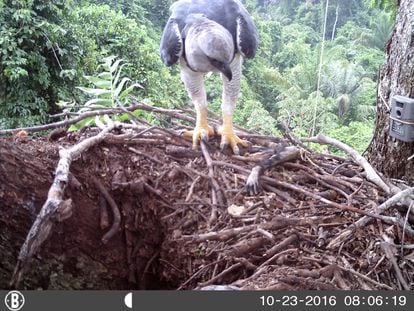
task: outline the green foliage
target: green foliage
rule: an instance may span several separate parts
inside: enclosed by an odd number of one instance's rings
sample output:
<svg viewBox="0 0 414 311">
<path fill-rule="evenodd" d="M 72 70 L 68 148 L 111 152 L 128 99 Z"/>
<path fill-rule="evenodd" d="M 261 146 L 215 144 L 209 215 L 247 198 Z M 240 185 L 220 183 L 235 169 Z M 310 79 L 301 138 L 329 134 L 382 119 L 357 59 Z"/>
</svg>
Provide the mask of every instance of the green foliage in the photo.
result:
<svg viewBox="0 0 414 311">
<path fill-rule="evenodd" d="M 178 66 L 166 68 L 159 58 L 159 42 L 162 29 L 167 20 L 172 0 L 75 0 L 63 1 L 16 0 L 12 1 L 0 1 L 0 128 L 47 122 L 48 115 L 69 105 L 57 106 L 58 102 L 68 102 L 73 104 L 86 103 L 85 110 L 98 106 L 117 106 L 118 102 L 127 103 L 123 91 L 135 84 L 142 86 L 133 90 L 136 98 L 158 106 L 169 107 L 182 107 L 189 102 L 185 89 L 181 81 Z M 260 47 L 255 59 L 246 61 L 244 65 L 241 95 L 234 114 L 235 123 L 265 134 L 277 134 L 276 123 L 280 121 L 288 123 L 299 136 L 309 135 L 314 123 L 314 112 L 316 111 L 316 131 L 322 131 L 353 144 L 362 145 L 372 127 L 378 71 L 384 60 L 384 49 L 393 25 L 395 11 L 392 0 L 329 0 L 324 55 L 320 58 L 323 23 L 326 1 L 318 0 L 246 0 L 242 1 L 254 16 L 260 35 Z M 208 101 L 211 109 L 220 114 L 222 84 L 221 79 L 214 75 L 207 82 Z M 98 73 L 94 74 L 102 59 L 106 59 Z M 76 88 L 90 83 L 90 88 Z M 118 69 L 112 72 L 110 68 L 115 64 Z M 359 133 L 358 139 L 352 138 L 354 133 Z M 116 61 L 111 55 L 119 56 Z M 121 91 L 115 96 L 118 87 Z M 131 81 L 121 77 L 128 76 Z"/>
<path fill-rule="evenodd" d="M 291 24 L 282 28 L 282 32 L 281 39 L 283 47 L 274 57 L 275 65 L 281 69 L 282 71 L 288 68 L 290 68 L 300 63 L 303 63 L 310 58 L 309 57 L 311 48 L 311 44 L 315 42 L 316 33 L 309 27 L 298 24 Z"/>
<path fill-rule="evenodd" d="M 134 78 L 149 92 L 150 86 L 148 82 L 149 76 L 155 74 L 157 69 L 161 69 L 161 63 L 156 55 L 157 47 L 155 39 L 155 33 L 149 29 L 145 24 L 139 24 L 134 20 L 126 18 L 122 13 L 118 13 L 112 10 L 107 6 L 88 5 L 77 9 L 73 12 L 73 19 L 67 26 L 75 35 L 83 41 L 79 42 L 84 49 L 82 53 L 89 58 L 83 58 L 81 65 L 86 65 L 89 70 L 96 68 L 98 62 L 103 56 L 116 55 L 123 59 L 127 60 L 129 64 L 125 69 L 126 74 Z"/>
<path fill-rule="evenodd" d="M 327 131 L 326 134 L 343 142 L 348 145 L 352 146 L 354 149 L 360 153 L 363 153 L 366 149 L 371 140 L 373 133 L 373 122 L 352 122 L 347 126 L 342 126 L 333 128 Z M 344 154 L 334 148 L 330 147 L 329 149 L 333 152 L 339 154 Z"/>
<path fill-rule="evenodd" d="M 125 65 L 122 59 L 118 59 L 114 56 L 110 56 L 103 59 L 102 63 L 98 67 L 99 71 L 96 75 L 84 77 L 93 87 L 76 87 L 91 98 L 85 103 L 81 109 L 75 109 L 79 113 L 99 108 L 107 108 L 124 107 L 127 103 L 129 94 L 137 87 L 142 87 L 136 83 L 130 84 L 131 79 L 123 76 L 123 72 L 122 71 Z M 102 120 L 100 119 L 109 119 L 105 115 L 104 117 L 88 118 L 71 127 L 71 130 L 76 130 L 86 125 L 101 124 Z M 72 103 L 61 102 L 60 105 L 66 112 L 72 111 L 75 105 Z"/>
<path fill-rule="evenodd" d="M 270 114 L 261 103 L 256 101 L 251 100 L 247 100 L 241 103 L 240 107 L 236 110 L 234 118 L 236 123 L 241 125 L 248 129 L 260 134 L 276 136 L 280 136 L 280 133 L 277 129 L 277 121 Z"/>
<path fill-rule="evenodd" d="M 365 73 L 362 67 L 344 60 L 332 62 L 327 66 L 325 73 L 323 76 L 323 82 L 321 88 L 325 95 L 336 99 L 338 105 L 336 110 L 338 115 L 349 123 L 353 120 L 362 120 L 369 117 L 375 111 L 371 110 L 365 110 L 358 109 L 357 105 L 362 106 L 368 106 L 374 109 L 375 99 L 375 83 L 370 79 L 364 76 Z"/>
<path fill-rule="evenodd" d="M 135 19 L 128 18 L 120 11 L 116 12 L 108 6 L 92 4 L 85 0 L 75 1 L 79 4 L 74 6 L 74 1 L 55 0 L 46 2 L 21 0 L 0 3 L 3 7 L 0 13 L 0 122 L 2 127 L 13 127 L 47 122 L 49 113 L 59 110 L 58 101 L 85 102 L 85 95 L 76 89 L 76 85 L 84 85 L 86 73 L 93 72 L 102 58 L 111 55 L 117 55 L 128 62 L 124 69 L 126 75 L 144 87 L 137 93 L 138 98 L 159 102 L 165 105 L 180 105 L 186 95 L 176 71 L 172 72 L 162 64 L 158 54 L 160 30 L 155 28 L 152 23 L 145 18 L 150 15 L 145 8 L 140 6 L 140 1 L 123 1 L 124 6 L 129 8 L 127 13 Z M 163 3 L 163 1 L 149 2 L 144 3 L 149 8 Z M 139 13 L 144 17 L 138 18 Z"/>
<path fill-rule="evenodd" d="M 391 13 L 392 19 L 395 20 L 396 13 L 397 9 L 397 1 L 395 0 L 364 0 L 365 3 L 372 8 L 378 8 L 380 9 L 388 12 Z"/>
<path fill-rule="evenodd" d="M 118 59 L 114 56 L 110 56 L 103 59 L 103 62 L 97 67 L 102 69 L 100 73 L 95 76 L 84 76 L 95 87 L 91 88 L 83 87 L 77 87 L 83 92 L 93 97 L 84 104 L 85 108 L 89 109 L 90 108 L 118 107 L 120 105 L 126 105 L 127 97 L 135 87 L 141 87 L 137 82 L 128 86 L 131 79 L 123 76 L 122 70 L 126 64 L 124 63 L 122 59 Z"/>
<path fill-rule="evenodd" d="M 324 131 L 333 127 L 338 123 L 338 117 L 333 113 L 336 102 L 333 98 L 326 98 L 319 92 L 314 92 L 305 98 L 302 95 L 297 89 L 292 88 L 290 97 L 283 93 L 279 98 L 278 106 L 279 108 L 278 120 L 282 121 L 286 124 L 297 134 L 301 136 L 310 134 L 313 126 L 313 117 L 316 109 L 317 122 L 316 123 L 316 133 Z"/>
<path fill-rule="evenodd" d="M 170 0 L 142 0 L 138 1 L 124 0 L 119 1 L 109 0 L 93 0 L 89 1 L 79 0 L 80 3 L 90 3 L 98 5 L 106 4 L 114 11 L 118 12 L 120 11 L 126 16 L 134 19 L 139 22 L 143 22 L 146 24 L 150 21 L 157 26 L 162 26 L 166 21 L 168 19 L 169 7 L 172 1 Z"/>
<path fill-rule="evenodd" d="M 277 59 L 275 55 L 280 49 L 283 43 L 281 38 L 282 28 L 281 24 L 279 22 L 270 20 L 266 20 L 258 23 L 258 29 L 260 37 L 260 43 L 259 54 L 256 59 L 261 58 L 267 59 L 273 63 Z M 250 62 L 246 64 L 250 66 Z"/>
<path fill-rule="evenodd" d="M 385 43 L 389 40 L 394 24 L 395 17 L 392 17 L 392 15 L 383 11 L 379 11 L 371 20 L 370 25 L 371 30 L 372 28 L 372 34 L 368 38 L 368 42 L 370 46 L 378 49 L 382 51 L 384 50 Z"/>
<path fill-rule="evenodd" d="M 361 0 L 345 2 L 331 1 L 328 10 L 327 30 L 324 54 L 320 59 L 322 23 L 326 1 L 308 1 L 288 10 L 292 22 L 280 25 L 281 34 L 272 56 L 261 52 L 260 58 L 254 60 L 246 72 L 247 78 L 258 99 L 277 121 L 287 122 L 298 136 L 309 135 L 314 125 L 314 116 L 316 112 L 316 132 L 331 132 L 336 135 L 334 129 L 338 131 L 343 127 L 346 134 L 350 129 L 371 132 L 375 111 L 376 85 L 377 73 L 384 60 L 384 52 L 378 48 L 384 45 L 387 38 L 384 34 L 390 29 L 390 23 L 385 23 L 387 14 L 374 11 L 368 12 Z M 264 45 L 267 53 L 270 49 L 271 41 L 266 33 L 264 37 Z M 259 21 L 259 30 L 265 29 L 266 20 Z M 318 80 L 319 68 L 321 76 L 318 94 Z M 361 139 L 366 139 L 367 135 L 360 135 Z M 367 124 L 364 129 L 360 124 Z M 357 129 L 355 123 L 360 125 Z"/>
<path fill-rule="evenodd" d="M 12 127 L 39 122 L 44 122 L 47 118 L 48 113 L 53 110 L 51 104 L 57 101 L 60 87 L 66 82 L 60 76 L 60 58 L 55 54 L 57 47 L 55 43 L 63 31 L 60 25 L 72 3 L 71 1 L 54 0 L 45 2 L 34 0 L 17 0 L 13 1 L 2 2 L 2 7 L 0 11 L 0 119 L 3 126 Z"/>
<path fill-rule="evenodd" d="M 277 130 L 277 123 L 268 110 L 259 101 L 253 100 L 254 94 L 251 89 L 247 80 L 242 78 L 241 85 L 241 95 L 237 103 L 233 116 L 234 123 L 261 134 L 276 135 L 280 134 Z M 206 78 L 206 85 L 207 99 L 209 103 L 209 110 L 218 115 L 221 115 L 221 101 L 222 83 L 221 78 L 217 75 L 208 75 Z"/>
<path fill-rule="evenodd" d="M 282 13 L 285 15 L 290 16 L 294 15 L 298 7 L 301 3 L 303 1 L 297 0 L 280 0 L 278 4 Z M 268 1 L 268 5 L 270 5 L 270 2 L 272 1 Z"/>
</svg>

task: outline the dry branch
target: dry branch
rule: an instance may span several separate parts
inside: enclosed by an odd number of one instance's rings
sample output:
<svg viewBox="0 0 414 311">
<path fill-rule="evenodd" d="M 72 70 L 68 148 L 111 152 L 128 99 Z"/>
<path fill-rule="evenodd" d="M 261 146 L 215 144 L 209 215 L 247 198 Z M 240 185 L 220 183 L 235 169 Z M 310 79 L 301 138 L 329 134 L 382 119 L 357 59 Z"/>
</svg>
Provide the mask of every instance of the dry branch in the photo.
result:
<svg viewBox="0 0 414 311">
<path fill-rule="evenodd" d="M 110 229 L 102 238 L 102 241 L 105 245 L 109 240 L 112 237 L 118 232 L 120 227 L 121 217 L 119 209 L 116 203 L 105 187 L 100 180 L 95 177 L 92 178 L 92 179 L 94 183 L 110 206 L 112 211 L 113 217 L 113 223 Z"/>
<path fill-rule="evenodd" d="M 394 193 L 400 189 L 390 188 L 382 179 L 373 168 L 365 158 L 363 157 L 356 151 L 347 145 L 335 139 L 326 136 L 319 133 L 316 137 L 312 137 L 308 139 L 303 139 L 302 141 L 319 143 L 322 144 L 328 144 L 336 147 L 344 151 L 349 154 L 353 158 L 355 162 L 359 164 L 365 171 L 367 179 L 375 184 L 382 189 L 385 193 L 389 194 L 390 192 Z"/>
<path fill-rule="evenodd" d="M 331 249 L 337 248 L 341 243 L 351 236 L 356 229 L 361 228 L 367 225 L 373 219 L 369 217 L 365 216 L 356 221 L 351 227 L 344 230 L 334 239 L 329 243 L 327 247 Z M 400 192 L 396 194 L 380 205 L 375 208 L 370 212 L 374 213 L 381 214 L 387 210 L 394 206 L 398 203 L 405 200 L 408 197 L 414 193 L 414 186 L 413 188 L 409 188 Z"/>
<path fill-rule="evenodd" d="M 326 222 L 327 218 L 316 217 L 300 218 L 295 218 L 275 217 L 270 221 L 262 224 L 256 225 L 250 225 L 242 227 L 238 227 L 219 231 L 219 232 L 212 231 L 208 233 L 201 234 L 190 236 L 184 234 L 181 238 L 184 240 L 191 241 L 195 243 L 198 243 L 203 241 L 214 240 L 226 241 L 242 233 L 253 231 L 260 229 L 269 230 L 276 230 L 288 227 L 297 226 L 308 226 L 315 225 Z"/>
<path fill-rule="evenodd" d="M 109 109 L 97 110 L 85 112 L 76 116 L 75 118 L 71 119 L 65 119 L 65 120 L 52 123 L 44 125 L 30 127 L 11 129 L 0 130 L 0 135 L 10 134 L 15 133 L 20 131 L 33 132 L 37 132 L 44 131 L 52 129 L 61 128 L 65 128 L 69 126 L 77 123 L 87 118 L 97 116 L 110 115 L 122 112 L 123 111 L 117 108 L 112 108 L 114 109 Z M 137 109 L 133 106 L 126 108 L 130 111 Z"/>
<path fill-rule="evenodd" d="M 395 255 L 392 249 L 393 247 L 388 243 L 384 241 L 380 243 L 381 247 L 384 251 L 385 255 L 392 264 L 393 267 L 396 273 L 396 275 L 404 290 L 410 290 L 410 286 L 407 283 L 402 274 L 401 270 L 398 265 Z"/>
<path fill-rule="evenodd" d="M 286 144 L 280 139 L 258 135 L 244 135 L 254 143 L 246 157 L 226 156 L 213 150 L 218 149 L 219 141 L 213 138 L 209 143 L 201 142 L 201 151 L 190 150 L 191 141 L 186 141 L 174 131 L 153 126 L 123 125 L 124 133 L 110 134 L 112 126 L 66 150 L 62 150 L 55 180 L 48 197 L 20 253 L 13 280 L 16 287 L 31 258 L 51 232 L 53 223 L 70 215 L 72 200 L 64 200 L 64 193 L 67 182 L 61 172 L 68 172 L 72 161 L 91 146 L 105 140 L 105 161 L 115 161 L 120 163 L 101 174 L 103 184 L 111 184 L 111 196 L 106 196 L 114 215 L 112 227 L 104 237 L 105 242 L 119 230 L 121 217 L 128 224 L 120 230 L 126 230 L 127 256 L 130 280 L 139 280 L 134 255 L 140 247 L 131 232 L 144 230 L 137 215 L 130 220 L 124 202 L 114 202 L 126 194 L 151 193 L 144 205 L 139 201 L 140 210 L 157 218 L 166 237 L 161 249 L 144 259 L 143 272 L 150 274 L 156 261 L 168 279 L 186 280 L 177 288 L 198 288 L 230 279 L 245 278 L 234 283 L 249 289 L 249 283 L 259 278 L 277 279 L 279 283 L 267 287 L 283 289 L 299 287 L 310 288 L 380 288 L 389 289 L 410 286 L 414 277 L 406 270 L 399 271 L 392 256 L 383 254 L 377 244 L 373 243 L 384 232 L 413 245 L 408 215 L 405 222 L 394 209 L 391 214 L 389 208 L 411 196 L 413 188 L 403 191 L 375 208 L 369 208 L 386 200 L 383 196 L 395 191 L 396 187 L 387 185 L 364 159 L 347 146 L 320 135 L 312 139 L 320 143 L 333 143 L 344 148 L 352 155 L 354 161 L 336 156 L 317 154 L 309 150 L 304 154 L 293 146 L 290 161 L 276 168 L 270 167 L 260 179 L 264 190 L 259 195 L 251 196 L 246 195 L 245 183 L 254 166 L 261 161 L 268 150 L 277 150 L 278 144 Z M 193 124 L 194 118 L 185 111 L 164 109 L 142 104 L 135 104 L 127 109 L 149 111 Z M 225 210 L 231 205 L 241 209 L 241 214 L 231 214 Z M 205 254 L 203 260 L 194 259 L 193 254 Z M 131 152 L 139 156 L 129 157 L 122 153 Z M 366 263 L 366 253 L 371 253 L 370 262 Z M 401 229 L 408 235 L 400 239 Z M 361 174 L 361 166 L 365 170 L 366 178 Z M 365 226 L 374 219 L 378 220 L 370 226 Z M 119 108 L 112 113 L 124 113 Z M 116 205 L 122 206 L 122 216 Z M 108 220 L 104 214 L 104 226 Z M 99 169 L 91 175 L 100 174 Z M 310 257 L 302 256 L 307 251 Z M 269 274 L 276 271 L 274 278 Z M 179 258 L 181 251 L 185 258 Z M 102 115 L 108 111 L 99 111 Z"/>
<path fill-rule="evenodd" d="M 235 270 L 243 266 L 242 263 L 235 263 L 235 264 L 226 269 L 211 279 L 205 282 L 199 284 L 200 287 L 204 287 L 212 284 L 226 275 Z"/>
<path fill-rule="evenodd" d="M 208 150 L 207 145 L 202 139 L 200 142 L 201 149 L 207 165 L 208 171 L 208 175 L 210 179 L 210 182 L 212 186 L 211 191 L 211 199 L 212 207 L 211 214 L 208 223 L 210 227 L 217 219 L 217 204 L 224 205 L 224 202 L 221 191 L 216 179 L 215 178 L 214 170 L 211 157 Z"/>
<path fill-rule="evenodd" d="M 297 234 L 293 234 L 281 242 L 273 246 L 273 247 L 266 251 L 264 255 L 262 255 L 266 258 L 272 257 L 277 253 L 285 249 L 297 240 L 298 240 L 298 238 Z M 272 261 L 271 259 L 269 262 Z"/>
<path fill-rule="evenodd" d="M 111 115 L 128 112 L 130 113 L 136 110 L 141 110 L 163 114 L 185 121 L 195 124 L 195 118 L 184 115 L 181 110 L 167 109 L 156 107 L 141 103 L 135 103 L 129 107 L 121 108 L 102 109 L 90 111 L 78 114 L 74 118 L 43 125 L 28 127 L 12 129 L 8 129 L 0 130 L 0 136 L 2 135 L 11 134 L 22 131 L 31 132 L 37 132 L 49 130 L 59 128 L 65 128 L 71 125 L 73 125 L 85 119 L 96 116 Z"/>
<path fill-rule="evenodd" d="M 31 258 L 39 249 L 43 243 L 48 237 L 51 231 L 56 218 L 62 210 L 63 205 L 66 210 L 71 208 L 71 200 L 64 200 L 64 192 L 69 180 L 70 170 L 70 166 L 73 160 L 77 159 L 82 153 L 97 144 L 103 141 L 108 133 L 117 127 L 119 127 L 119 123 L 112 123 L 97 135 L 86 139 L 68 149 L 62 148 L 59 153 L 60 157 L 55 173 L 55 177 L 48 193 L 48 197 L 31 228 L 22 247 L 21 248 L 11 281 L 11 285 L 18 287 L 23 274 L 29 263 Z"/>
</svg>

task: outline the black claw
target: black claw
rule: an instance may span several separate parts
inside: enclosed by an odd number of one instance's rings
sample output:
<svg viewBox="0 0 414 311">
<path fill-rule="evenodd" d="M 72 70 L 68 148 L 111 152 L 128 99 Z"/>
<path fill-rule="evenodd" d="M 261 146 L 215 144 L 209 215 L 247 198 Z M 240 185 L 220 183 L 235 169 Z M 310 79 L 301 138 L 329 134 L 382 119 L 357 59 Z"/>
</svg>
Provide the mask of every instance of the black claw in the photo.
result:
<svg viewBox="0 0 414 311">
<path fill-rule="evenodd" d="M 260 190 L 260 186 L 257 184 L 255 184 L 254 187 L 254 193 L 255 195 L 259 194 Z"/>
<path fill-rule="evenodd" d="M 222 143 L 220 146 L 221 151 L 223 152 L 228 148 L 229 144 L 227 143 Z"/>
<path fill-rule="evenodd" d="M 205 142 L 209 141 L 208 140 L 208 134 L 206 132 L 202 132 L 201 136 L 201 140 Z"/>
<path fill-rule="evenodd" d="M 260 184 L 258 183 L 246 183 L 246 184 L 245 188 L 247 193 L 250 195 L 258 195 L 260 193 L 261 189 Z"/>
<path fill-rule="evenodd" d="M 246 185 L 246 192 L 251 196 L 256 195 L 257 193 L 253 185 Z"/>
</svg>

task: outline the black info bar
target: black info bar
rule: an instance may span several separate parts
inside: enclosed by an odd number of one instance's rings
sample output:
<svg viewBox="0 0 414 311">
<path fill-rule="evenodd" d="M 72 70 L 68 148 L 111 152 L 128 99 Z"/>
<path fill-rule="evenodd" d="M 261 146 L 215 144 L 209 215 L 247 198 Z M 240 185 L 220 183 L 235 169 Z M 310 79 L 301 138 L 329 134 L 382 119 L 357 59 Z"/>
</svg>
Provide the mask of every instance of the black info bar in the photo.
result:
<svg viewBox="0 0 414 311">
<path fill-rule="evenodd" d="M 47 311 L 52 310 L 67 311 L 97 310 L 101 311 L 130 310 L 152 310 L 156 311 L 167 310 L 192 311 L 228 311 L 235 310 L 239 311 L 308 310 L 333 310 L 337 311 L 346 310 L 413 310 L 414 304 L 414 292 L 400 291 L 297 291 L 293 292 L 275 291 L 0 291 L 0 310 L 13 311 Z"/>
</svg>

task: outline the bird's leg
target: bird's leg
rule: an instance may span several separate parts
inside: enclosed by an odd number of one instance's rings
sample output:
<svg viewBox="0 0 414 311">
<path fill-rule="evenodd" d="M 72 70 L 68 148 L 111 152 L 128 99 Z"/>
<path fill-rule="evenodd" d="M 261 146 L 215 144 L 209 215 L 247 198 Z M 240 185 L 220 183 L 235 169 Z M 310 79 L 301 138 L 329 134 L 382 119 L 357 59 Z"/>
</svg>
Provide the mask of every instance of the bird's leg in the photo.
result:
<svg viewBox="0 0 414 311">
<path fill-rule="evenodd" d="M 209 125 L 208 124 L 207 119 L 208 109 L 207 111 L 207 106 L 201 106 L 201 107 L 197 105 L 197 102 L 193 102 L 196 108 L 196 126 L 194 130 L 193 131 L 189 131 L 188 135 L 192 135 L 193 145 L 193 149 L 196 149 L 201 139 L 205 140 L 205 141 L 214 136 L 214 128 Z"/>
<path fill-rule="evenodd" d="M 232 115 L 240 92 L 241 61 L 242 61 L 240 54 L 236 54 L 235 58 L 230 65 L 232 73 L 232 80 L 229 81 L 224 75 L 222 75 L 223 85 L 222 104 L 223 120 L 223 124 L 219 131 L 219 132 L 222 137 L 220 146 L 223 151 L 227 146 L 230 146 L 234 154 L 238 154 L 240 153 L 238 145 L 243 145 L 241 146 L 247 147 L 248 145 L 247 141 L 240 139 L 234 132 Z"/>
<path fill-rule="evenodd" d="M 232 119 L 232 114 L 223 112 L 223 124 L 221 128 L 219 130 L 219 134 L 222 136 L 220 146 L 222 150 L 224 150 L 229 146 L 230 146 L 234 154 L 239 155 L 240 153 L 239 146 L 237 145 L 240 145 L 244 147 L 248 147 L 248 142 L 239 138 L 235 133 L 234 131 Z"/>
<path fill-rule="evenodd" d="M 196 113 L 196 128 L 192 131 L 188 131 L 184 132 L 184 136 L 192 138 L 193 142 L 193 148 L 196 149 L 201 139 L 207 140 L 214 135 L 214 128 L 208 125 L 207 118 L 208 111 L 207 106 L 206 92 L 204 86 L 204 74 L 195 72 L 190 69 L 185 65 L 184 61 L 182 61 L 181 66 L 181 76 L 184 83 L 188 92 L 189 96 L 195 107 Z"/>
</svg>

